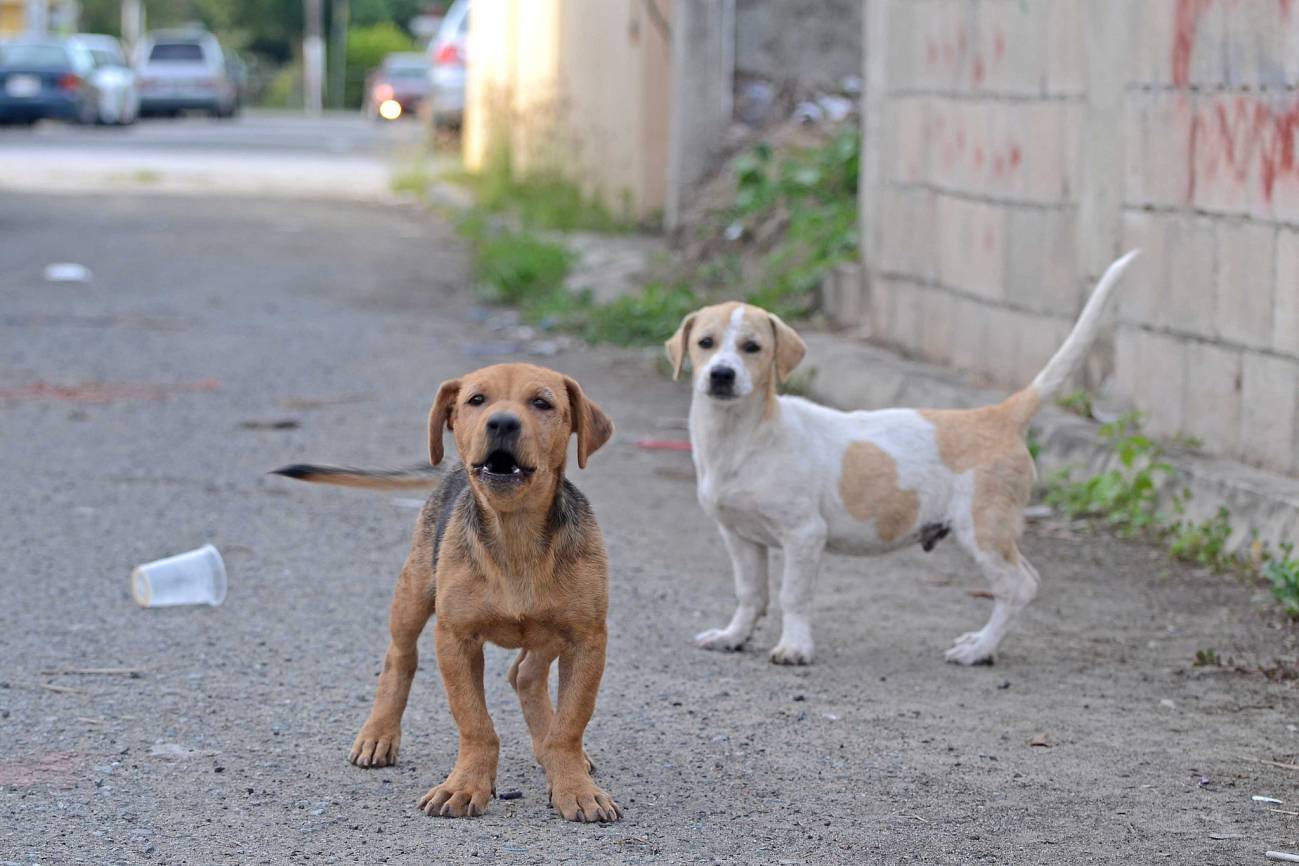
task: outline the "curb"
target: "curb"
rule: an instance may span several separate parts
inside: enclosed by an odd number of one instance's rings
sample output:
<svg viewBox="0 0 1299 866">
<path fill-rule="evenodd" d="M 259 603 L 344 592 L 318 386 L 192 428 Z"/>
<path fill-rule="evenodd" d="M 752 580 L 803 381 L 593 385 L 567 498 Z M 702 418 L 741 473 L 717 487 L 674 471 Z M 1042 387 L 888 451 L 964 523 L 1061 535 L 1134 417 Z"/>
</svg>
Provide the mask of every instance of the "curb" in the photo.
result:
<svg viewBox="0 0 1299 866">
<path fill-rule="evenodd" d="M 970 408 L 1000 401 L 1010 392 L 972 386 L 948 368 L 907 359 L 884 349 L 825 333 L 802 334 L 809 348 L 803 365 L 811 371 L 808 393 L 815 400 L 840 409 L 874 409 L 892 407 L 941 408 Z M 1164 458 L 1175 468 L 1175 478 L 1164 488 L 1169 492 L 1184 488 L 1190 495 L 1184 509 L 1186 520 L 1198 522 L 1212 518 L 1221 506 L 1228 508 L 1233 529 L 1227 546 L 1230 553 L 1247 549 L 1256 535 L 1273 549 L 1286 540 L 1299 542 L 1299 480 L 1235 462 L 1168 447 Z M 1049 405 L 1040 411 L 1032 426 L 1041 448 L 1038 459 L 1039 475 L 1043 478 L 1065 467 L 1084 468 L 1093 475 L 1117 466 L 1117 456 L 1099 437 L 1099 424 Z"/>
</svg>

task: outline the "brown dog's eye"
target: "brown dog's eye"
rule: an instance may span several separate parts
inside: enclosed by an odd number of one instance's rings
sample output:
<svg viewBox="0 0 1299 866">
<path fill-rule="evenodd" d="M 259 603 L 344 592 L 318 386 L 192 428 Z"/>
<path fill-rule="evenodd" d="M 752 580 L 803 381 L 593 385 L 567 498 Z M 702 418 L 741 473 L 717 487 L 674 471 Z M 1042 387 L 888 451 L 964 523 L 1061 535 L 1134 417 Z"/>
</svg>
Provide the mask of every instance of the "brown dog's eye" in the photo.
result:
<svg viewBox="0 0 1299 866">
<path fill-rule="evenodd" d="M 698 342 L 698 346 L 703 349 L 711 349 L 714 345 L 713 337 L 707 336 L 702 338 Z"/>
<path fill-rule="evenodd" d="M 552 404 L 544 398 L 538 397 L 531 401 L 533 407 L 542 411 L 547 411 L 553 408 Z"/>
<path fill-rule="evenodd" d="M 466 401 L 467 405 L 474 406 L 479 406 L 485 404 L 485 396 L 481 394 L 475 394 Z"/>
<path fill-rule="evenodd" d="M 745 343 L 742 347 L 743 351 L 750 354 L 760 352 L 762 347 L 757 342 L 750 340 Z"/>
</svg>

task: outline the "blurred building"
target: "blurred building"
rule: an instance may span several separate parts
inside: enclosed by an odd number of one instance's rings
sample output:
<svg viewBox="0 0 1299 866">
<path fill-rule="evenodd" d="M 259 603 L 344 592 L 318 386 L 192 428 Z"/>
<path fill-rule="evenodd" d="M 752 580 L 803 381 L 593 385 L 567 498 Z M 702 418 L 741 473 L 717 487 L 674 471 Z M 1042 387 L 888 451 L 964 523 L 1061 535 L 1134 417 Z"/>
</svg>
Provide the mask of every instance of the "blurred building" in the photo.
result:
<svg viewBox="0 0 1299 866">
<path fill-rule="evenodd" d="M 28 33 L 61 32 L 75 32 L 81 5 L 75 0 L 0 0 L 0 38 L 7 38 Z"/>
</svg>

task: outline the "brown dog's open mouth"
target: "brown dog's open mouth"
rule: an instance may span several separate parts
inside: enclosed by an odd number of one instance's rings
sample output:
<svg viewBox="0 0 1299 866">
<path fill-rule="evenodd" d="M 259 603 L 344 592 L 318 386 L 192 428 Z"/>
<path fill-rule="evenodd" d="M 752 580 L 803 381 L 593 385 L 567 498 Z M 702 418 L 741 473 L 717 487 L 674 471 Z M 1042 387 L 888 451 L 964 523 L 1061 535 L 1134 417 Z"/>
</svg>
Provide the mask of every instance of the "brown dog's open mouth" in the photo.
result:
<svg viewBox="0 0 1299 866">
<path fill-rule="evenodd" d="M 521 464 L 513 453 L 504 449 L 498 449 L 489 453 L 482 462 L 473 464 L 473 469 L 481 478 L 495 483 L 506 482 L 521 482 L 531 475 L 536 469 Z"/>
</svg>

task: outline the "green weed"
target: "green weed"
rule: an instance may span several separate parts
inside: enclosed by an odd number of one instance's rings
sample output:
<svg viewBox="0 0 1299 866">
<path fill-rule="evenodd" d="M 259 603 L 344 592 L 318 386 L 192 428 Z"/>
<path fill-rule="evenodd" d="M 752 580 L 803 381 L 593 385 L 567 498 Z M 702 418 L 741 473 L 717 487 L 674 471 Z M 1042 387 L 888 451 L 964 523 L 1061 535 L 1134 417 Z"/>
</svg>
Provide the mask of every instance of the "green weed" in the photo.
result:
<svg viewBox="0 0 1299 866">
<path fill-rule="evenodd" d="M 1280 557 L 1275 557 L 1264 563 L 1262 573 L 1270 584 L 1274 595 L 1287 615 L 1299 620 L 1299 558 L 1294 557 L 1295 544 L 1287 542 L 1280 545 L 1281 551 Z"/>
<path fill-rule="evenodd" d="M 616 233 L 628 231 L 632 227 L 630 220 L 618 217 L 596 196 L 584 195 L 580 187 L 553 171 L 544 171 L 525 177 L 516 176 L 507 159 L 496 159 L 482 173 L 461 173 L 446 175 L 447 179 L 470 188 L 478 207 L 490 214 L 513 214 L 525 228 L 538 230 L 571 231 L 579 230 Z M 623 214 L 630 212 L 624 202 Z"/>
<path fill-rule="evenodd" d="M 1232 531 L 1229 519 L 1229 511 L 1221 506 L 1214 517 L 1197 524 L 1179 522 L 1170 528 L 1168 550 L 1175 558 L 1219 571 L 1238 570 L 1244 561 L 1227 553 L 1226 546 Z"/>
<path fill-rule="evenodd" d="M 1066 410 L 1086 418 L 1091 418 L 1093 413 L 1093 396 L 1083 388 L 1057 398 L 1057 404 Z"/>
<path fill-rule="evenodd" d="M 506 304 L 527 306 L 546 301 L 558 292 L 563 291 L 563 283 L 572 262 L 572 254 L 563 246 L 545 241 L 527 232 L 502 232 L 484 237 L 475 247 L 475 269 L 480 282 L 489 288 L 492 300 Z"/>
<path fill-rule="evenodd" d="M 1172 467 L 1162 459 L 1162 451 L 1157 444 L 1139 432 L 1140 416 L 1136 413 L 1129 413 L 1116 421 L 1102 426 L 1100 433 L 1119 457 L 1119 467 L 1079 481 L 1072 481 L 1069 468 L 1057 473 L 1048 481 L 1045 502 L 1071 518 L 1086 517 L 1099 519 L 1124 537 L 1135 537 L 1159 527 L 1162 521 L 1158 508 L 1160 487 L 1173 473 Z"/>
</svg>

